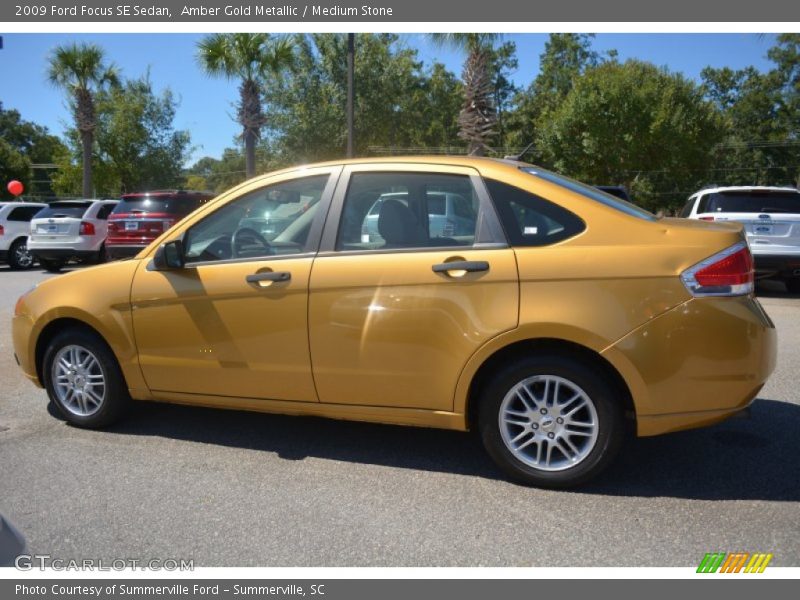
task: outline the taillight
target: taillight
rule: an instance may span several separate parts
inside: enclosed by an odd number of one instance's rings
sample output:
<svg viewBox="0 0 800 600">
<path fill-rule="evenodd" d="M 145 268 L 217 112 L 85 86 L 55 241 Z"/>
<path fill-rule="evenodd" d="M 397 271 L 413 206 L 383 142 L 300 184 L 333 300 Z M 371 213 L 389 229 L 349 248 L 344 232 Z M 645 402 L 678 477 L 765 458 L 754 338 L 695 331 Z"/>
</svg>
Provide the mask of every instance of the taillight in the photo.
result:
<svg viewBox="0 0 800 600">
<path fill-rule="evenodd" d="M 729 248 L 704 260 L 683 272 L 680 277 L 688 290 L 695 296 L 733 296 L 750 294 L 754 289 L 754 272 L 752 255 L 746 243 L 740 242 Z"/>
<path fill-rule="evenodd" d="M 4 235 L 4 228 L 1 224 L 0 226 L 0 236 L 3 235 Z"/>
<path fill-rule="evenodd" d="M 116 222 L 109 220 L 108 223 L 108 231 L 111 232 L 117 232 L 119 229 L 118 225 Z"/>
<path fill-rule="evenodd" d="M 95 228 L 94 224 L 90 222 L 82 221 L 80 224 L 79 235 L 95 235 Z"/>
</svg>

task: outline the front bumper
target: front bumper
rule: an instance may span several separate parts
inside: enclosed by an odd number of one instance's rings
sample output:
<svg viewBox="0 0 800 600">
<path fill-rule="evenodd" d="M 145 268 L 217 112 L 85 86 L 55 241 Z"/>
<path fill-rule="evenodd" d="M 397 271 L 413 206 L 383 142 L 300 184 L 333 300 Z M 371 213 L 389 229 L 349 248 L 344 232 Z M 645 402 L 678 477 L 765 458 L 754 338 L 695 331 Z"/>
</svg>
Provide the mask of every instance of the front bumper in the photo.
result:
<svg viewBox="0 0 800 600">
<path fill-rule="evenodd" d="M 604 351 L 603 355 L 616 366 L 628 384 L 632 394 L 636 411 L 638 436 L 647 436 L 713 424 L 736 414 L 753 401 L 775 367 L 777 351 L 777 334 L 772 322 L 754 296 L 696 298 L 679 305 L 638 328 Z"/>
</svg>

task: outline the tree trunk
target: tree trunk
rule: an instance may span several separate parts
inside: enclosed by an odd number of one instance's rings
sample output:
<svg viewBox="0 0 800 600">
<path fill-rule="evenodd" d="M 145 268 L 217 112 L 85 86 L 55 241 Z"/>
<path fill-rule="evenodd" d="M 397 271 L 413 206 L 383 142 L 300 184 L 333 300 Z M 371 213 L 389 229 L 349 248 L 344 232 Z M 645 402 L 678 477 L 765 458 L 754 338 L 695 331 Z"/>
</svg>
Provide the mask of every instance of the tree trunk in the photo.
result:
<svg viewBox="0 0 800 600">
<path fill-rule="evenodd" d="M 92 185 L 92 159 L 93 131 L 81 131 L 82 153 L 82 196 L 85 198 L 93 198 Z"/>
<path fill-rule="evenodd" d="M 243 134 L 245 145 L 246 171 L 246 178 L 249 179 L 256 175 L 256 158 L 255 153 L 257 137 L 255 132 L 246 128 Z"/>
</svg>

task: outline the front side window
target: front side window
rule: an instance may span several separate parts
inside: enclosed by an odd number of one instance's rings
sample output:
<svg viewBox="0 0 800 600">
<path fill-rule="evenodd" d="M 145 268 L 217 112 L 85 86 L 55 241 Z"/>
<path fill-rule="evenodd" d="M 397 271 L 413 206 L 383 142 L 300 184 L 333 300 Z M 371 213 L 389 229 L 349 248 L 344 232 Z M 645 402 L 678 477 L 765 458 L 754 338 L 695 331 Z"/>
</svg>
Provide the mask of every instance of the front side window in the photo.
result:
<svg viewBox="0 0 800 600">
<path fill-rule="evenodd" d="M 370 250 L 458 246 L 470 246 L 474 243 L 479 209 L 479 200 L 467 175 L 398 172 L 394 173 L 357 173 L 352 175 L 345 199 L 336 247 L 337 250 Z"/>
<path fill-rule="evenodd" d="M 243 259 L 300 253 L 304 251 L 313 220 L 330 175 L 319 175 L 278 183 L 246 194 L 226 204 L 189 229 L 184 240 L 186 263 L 234 259 Z"/>
</svg>

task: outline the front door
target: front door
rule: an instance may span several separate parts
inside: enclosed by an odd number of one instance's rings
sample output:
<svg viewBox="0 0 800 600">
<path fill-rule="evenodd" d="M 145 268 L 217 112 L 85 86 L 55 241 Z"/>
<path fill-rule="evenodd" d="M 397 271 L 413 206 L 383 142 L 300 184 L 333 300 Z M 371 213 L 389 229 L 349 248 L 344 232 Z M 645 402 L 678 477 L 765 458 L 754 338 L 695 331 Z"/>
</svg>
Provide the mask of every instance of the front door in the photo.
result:
<svg viewBox="0 0 800 600">
<path fill-rule="evenodd" d="M 132 293 L 134 330 L 143 374 L 150 390 L 231 397 L 303 401 L 316 401 L 308 345 L 307 321 L 309 277 L 324 214 L 335 182 L 330 169 L 320 169 L 302 178 L 286 179 L 243 193 L 196 222 L 183 235 L 186 264 L 185 268 L 160 272 L 141 265 L 134 279 Z"/>
</svg>

